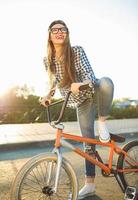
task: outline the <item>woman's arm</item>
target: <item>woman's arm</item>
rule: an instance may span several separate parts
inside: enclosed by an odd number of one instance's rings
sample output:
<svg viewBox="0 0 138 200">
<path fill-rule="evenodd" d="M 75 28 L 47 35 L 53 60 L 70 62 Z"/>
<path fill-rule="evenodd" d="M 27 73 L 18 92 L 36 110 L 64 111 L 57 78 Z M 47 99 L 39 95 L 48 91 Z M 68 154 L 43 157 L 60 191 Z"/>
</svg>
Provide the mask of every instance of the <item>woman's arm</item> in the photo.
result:
<svg viewBox="0 0 138 200">
<path fill-rule="evenodd" d="M 80 74 L 82 81 L 89 80 L 91 80 L 93 84 L 95 84 L 96 78 L 91 66 L 86 54 L 83 48 L 81 46 L 80 49 L 80 64 L 79 62 L 80 66 L 80 72 L 81 72 Z"/>
<path fill-rule="evenodd" d="M 72 83 L 71 86 L 71 90 L 74 94 L 78 94 L 79 92 L 79 87 L 82 85 L 90 82 L 94 89 L 94 85 L 96 81 L 96 78 L 91 66 L 85 52 L 82 47 L 78 46 L 77 47 L 75 52 L 76 56 L 75 65 L 77 73 L 78 79 L 79 80 L 81 81 L 77 83 Z"/>
</svg>

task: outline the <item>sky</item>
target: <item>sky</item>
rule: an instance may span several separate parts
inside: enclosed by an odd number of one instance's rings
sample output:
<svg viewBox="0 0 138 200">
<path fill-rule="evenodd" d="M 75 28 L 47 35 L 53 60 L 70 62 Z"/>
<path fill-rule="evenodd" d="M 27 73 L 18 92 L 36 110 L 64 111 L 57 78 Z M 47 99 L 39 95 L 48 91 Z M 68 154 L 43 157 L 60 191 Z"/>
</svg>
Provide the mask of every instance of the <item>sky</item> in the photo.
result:
<svg viewBox="0 0 138 200">
<path fill-rule="evenodd" d="M 0 0 L 0 95 L 2 95 L 7 89 L 16 85 L 22 86 L 22 85 L 26 84 L 30 87 L 34 87 L 37 95 L 44 96 L 48 91 L 48 77 L 43 64 L 43 58 L 46 54 L 47 32 L 48 27 L 51 22 L 58 19 L 65 21 L 70 31 L 70 38 L 72 46 L 79 45 L 83 47 L 86 53 L 96 77 L 100 78 L 105 76 L 109 77 L 113 80 L 115 89 L 114 94 L 114 99 L 121 98 L 125 98 L 138 99 L 138 74 L 137 76 L 138 61 L 138 0 Z M 59 95 L 58 91 L 55 97 Z"/>
</svg>

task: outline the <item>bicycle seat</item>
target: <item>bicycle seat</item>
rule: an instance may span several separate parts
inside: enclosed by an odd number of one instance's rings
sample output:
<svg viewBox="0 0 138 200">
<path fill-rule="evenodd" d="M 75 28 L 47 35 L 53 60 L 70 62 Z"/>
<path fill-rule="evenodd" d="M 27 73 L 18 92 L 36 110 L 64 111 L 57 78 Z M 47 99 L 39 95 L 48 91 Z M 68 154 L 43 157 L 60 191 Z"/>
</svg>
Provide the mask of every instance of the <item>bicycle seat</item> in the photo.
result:
<svg viewBox="0 0 138 200">
<path fill-rule="evenodd" d="M 125 137 L 118 135 L 117 135 L 110 133 L 111 140 L 112 140 L 116 142 L 121 143 L 125 142 Z"/>
</svg>

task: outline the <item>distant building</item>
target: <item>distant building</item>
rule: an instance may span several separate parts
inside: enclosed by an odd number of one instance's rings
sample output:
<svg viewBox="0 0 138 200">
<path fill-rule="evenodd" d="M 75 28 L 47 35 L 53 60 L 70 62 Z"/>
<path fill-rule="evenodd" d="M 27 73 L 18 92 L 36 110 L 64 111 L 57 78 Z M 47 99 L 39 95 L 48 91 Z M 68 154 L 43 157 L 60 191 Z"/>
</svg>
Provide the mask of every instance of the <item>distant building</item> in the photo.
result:
<svg viewBox="0 0 138 200">
<path fill-rule="evenodd" d="M 137 105 L 138 107 L 138 100 L 126 100 L 128 101 L 120 102 L 116 103 L 115 106 L 115 107 L 120 108 L 126 108 L 130 106 L 136 107 Z"/>
<path fill-rule="evenodd" d="M 138 100 L 128 100 L 131 102 L 131 106 L 136 106 L 134 107 L 138 106 Z"/>
</svg>

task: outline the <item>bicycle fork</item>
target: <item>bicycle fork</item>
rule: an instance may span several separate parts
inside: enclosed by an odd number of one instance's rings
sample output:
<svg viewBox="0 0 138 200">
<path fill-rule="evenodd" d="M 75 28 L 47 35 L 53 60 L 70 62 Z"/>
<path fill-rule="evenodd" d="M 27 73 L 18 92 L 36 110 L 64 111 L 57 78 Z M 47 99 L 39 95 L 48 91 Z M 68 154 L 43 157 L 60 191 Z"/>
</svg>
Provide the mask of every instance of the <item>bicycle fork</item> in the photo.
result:
<svg viewBox="0 0 138 200">
<path fill-rule="evenodd" d="M 58 188 L 58 184 L 60 176 L 60 172 L 62 164 L 63 159 L 62 154 L 60 150 L 60 147 L 58 148 L 55 147 L 52 152 L 53 154 L 54 152 L 57 156 L 57 166 L 55 180 L 55 184 L 53 190 L 54 193 L 56 193 Z M 76 149 L 74 147 L 74 146 L 63 139 L 61 139 L 60 142 L 63 147 L 66 147 L 72 150 Z M 50 166 L 49 175 L 47 183 L 49 185 L 52 173 L 52 163 L 49 164 L 51 164 Z"/>
<path fill-rule="evenodd" d="M 55 194 L 57 191 L 58 184 L 60 175 L 60 171 L 62 163 L 62 155 L 60 149 L 61 148 L 54 148 L 52 152 L 53 153 L 55 153 L 56 154 L 58 159 L 57 160 L 57 166 L 56 170 L 55 183 L 54 188 L 52 189 Z M 52 174 L 53 163 L 51 161 L 49 168 L 49 172 L 47 181 L 47 185 L 51 184 L 50 183 L 51 178 Z"/>
</svg>

